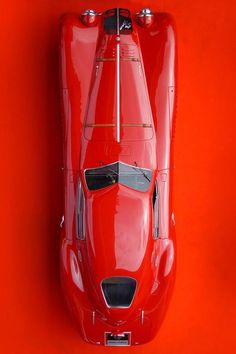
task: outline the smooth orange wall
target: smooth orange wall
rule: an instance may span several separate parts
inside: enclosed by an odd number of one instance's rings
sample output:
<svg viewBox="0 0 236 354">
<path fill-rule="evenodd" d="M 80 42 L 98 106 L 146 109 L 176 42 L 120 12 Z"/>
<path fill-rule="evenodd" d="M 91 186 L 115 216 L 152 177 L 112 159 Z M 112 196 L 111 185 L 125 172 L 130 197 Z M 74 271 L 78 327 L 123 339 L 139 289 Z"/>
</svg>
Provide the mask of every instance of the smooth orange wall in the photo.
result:
<svg viewBox="0 0 236 354">
<path fill-rule="evenodd" d="M 236 354 L 235 336 L 236 316 L 235 304 L 236 244 L 236 133 L 236 100 L 235 93 L 236 71 L 236 1 L 207 0 L 189 1 L 185 0 L 141 1 L 110 1 L 49 0 L 19 1 L 1 1 L 0 10 L 0 124 L 1 205 L 0 218 L 1 235 L 0 260 L 0 354 L 51 354 L 108 353 L 164 354 Z M 62 211 L 62 146 L 59 101 L 58 58 L 58 20 L 62 13 L 79 11 L 87 7 L 101 9 L 118 5 L 138 9 L 147 5 L 153 8 L 172 12 L 177 22 L 179 53 L 178 89 L 178 114 L 176 124 L 175 151 L 174 206 L 177 224 L 177 243 L 178 259 L 176 284 L 170 308 L 157 338 L 148 345 L 132 348 L 107 348 L 90 346 L 82 341 L 66 310 L 60 289 L 59 274 L 59 223 Z"/>
</svg>

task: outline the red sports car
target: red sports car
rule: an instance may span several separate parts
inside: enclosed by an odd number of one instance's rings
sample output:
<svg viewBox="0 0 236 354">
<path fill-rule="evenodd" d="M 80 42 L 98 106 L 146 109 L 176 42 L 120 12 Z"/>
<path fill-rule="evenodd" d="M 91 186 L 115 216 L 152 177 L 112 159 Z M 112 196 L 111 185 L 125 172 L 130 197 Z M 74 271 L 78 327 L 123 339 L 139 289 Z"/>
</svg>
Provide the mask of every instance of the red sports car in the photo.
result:
<svg viewBox="0 0 236 354">
<path fill-rule="evenodd" d="M 119 7 L 100 13 L 89 9 L 78 15 L 67 15 L 61 21 L 61 84 L 64 130 L 64 177 L 65 197 L 61 239 L 61 276 L 64 293 L 69 307 L 77 321 L 82 336 L 87 342 L 109 346 L 121 346 L 141 344 L 149 341 L 155 336 L 167 309 L 175 273 L 174 218 L 171 207 L 172 145 L 176 76 L 175 71 L 176 53 L 175 30 L 171 16 L 165 13 L 155 13 L 146 8 L 137 13 Z"/>
</svg>

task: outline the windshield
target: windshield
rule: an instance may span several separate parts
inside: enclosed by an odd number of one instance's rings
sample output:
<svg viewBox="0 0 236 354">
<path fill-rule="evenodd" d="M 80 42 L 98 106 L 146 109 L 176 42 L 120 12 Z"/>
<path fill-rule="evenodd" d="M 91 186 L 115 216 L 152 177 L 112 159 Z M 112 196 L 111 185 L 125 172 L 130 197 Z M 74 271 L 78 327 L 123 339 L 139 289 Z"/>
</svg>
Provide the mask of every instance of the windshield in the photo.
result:
<svg viewBox="0 0 236 354">
<path fill-rule="evenodd" d="M 96 190 L 110 186 L 117 183 L 120 183 L 133 189 L 144 192 L 148 190 L 152 176 L 152 170 L 140 168 L 138 167 L 117 162 L 112 164 L 96 168 L 86 170 L 85 173 L 86 182 L 89 190 Z"/>
</svg>

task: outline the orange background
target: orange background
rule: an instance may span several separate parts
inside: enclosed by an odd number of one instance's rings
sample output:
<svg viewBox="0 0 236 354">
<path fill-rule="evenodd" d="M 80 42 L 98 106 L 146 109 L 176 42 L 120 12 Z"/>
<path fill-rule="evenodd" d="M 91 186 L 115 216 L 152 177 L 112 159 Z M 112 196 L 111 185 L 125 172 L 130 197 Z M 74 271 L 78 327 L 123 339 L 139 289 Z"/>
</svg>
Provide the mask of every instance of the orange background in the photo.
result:
<svg viewBox="0 0 236 354">
<path fill-rule="evenodd" d="M 0 353 L 43 354 L 109 353 L 208 354 L 227 354 L 236 353 L 235 333 L 236 243 L 236 194 L 235 190 L 236 170 L 235 164 L 236 156 L 235 130 L 236 126 L 235 86 L 236 78 L 236 1 L 207 0 L 189 1 L 185 0 L 139 1 L 111 1 L 48 0 L 20 1 L 1 1 L 0 36 L 0 122 L 1 186 L 0 309 Z M 62 146 L 59 104 L 58 58 L 58 21 L 61 14 L 90 7 L 100 10 L 118 5 L 137 9 L 149 5 L 153 8 L 170 12 L 175 16 L 178 32 L 179 58 L 178 85 L 178 112 L 176 124 L 175 149 L 174 205 L 177 224 L 177 246 L 178 258 L 176 283 L 172 300 L 167 316 L 155 341 L 143 346 L 127 348 L 113 348 L 96 347 L 83 342 L 68 314 L 61 294 L 59 276 L 59 223 L 61 215 L 63 195 L 62 172 Z"/>
</svg>

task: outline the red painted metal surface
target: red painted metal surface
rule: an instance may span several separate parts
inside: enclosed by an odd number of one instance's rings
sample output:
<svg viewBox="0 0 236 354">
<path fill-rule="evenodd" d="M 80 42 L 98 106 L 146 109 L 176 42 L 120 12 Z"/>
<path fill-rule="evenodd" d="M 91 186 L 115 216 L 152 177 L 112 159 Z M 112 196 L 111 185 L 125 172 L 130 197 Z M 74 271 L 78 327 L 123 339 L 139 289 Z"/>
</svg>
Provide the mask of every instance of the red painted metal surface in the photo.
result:
<svg viewBox="0 0 236 354">
<path fill-rule="evenodd" d="M 147 27 L 138 26 L 134 12 L 132 16 L 133 32 L 129 34 L 106 34 L 103 28 L 103 14 L 99 14 L 96 26 L 89 27 L 82 23 L 78 16 L 70 15 L 63 17 L 61 25 L 61 91 L 64 127 L 64 175 L 65 193 L 64 214 L 65 218 L 61 238 L 61 275 L 64 292 L 69 307 L 78 322 L 82 337 L 87 341 L 102 345 L 106 344 L 105 333 L 120 334 L 130 332 L 129 344 L 140 344 L 151 340 L 156 334 L 165 314 L 171 293 L 175 270 L 175 247 L 174 218 L 171 205 L 171 195 L 173 119 L 175 112 L 176 49 L 174 23 L 170 15 L 163 13 L 155 13 L 152 25 Z M 117 161 L 152 170 L 152 179 L 148 191 L 144 192 L 134 190 L 119 183 L 97 191 L 89 191 L 85 180 L 84 171 L 88 168 L 94 168 L 112 163 Z M 129 308 L 109 308 L 104 300 L 101 288 L 102 280 L 112 276 L 122 276 L 135 278 L 137 286 L 133 301 Z M 85 240 L 79 240 L 77 236 L 77 197 L 79 180 L 81 180 L 85 198 Z M 153 239 L 153 213 L 152 198 L 156 179 L 158 183 L 159 197 L 159 238 Z M 120 90 L 120 139 L 117 138 L 117 57 L 115 52 L 119 42 L 120 78 L 119 84 Z"/>
</svg>

